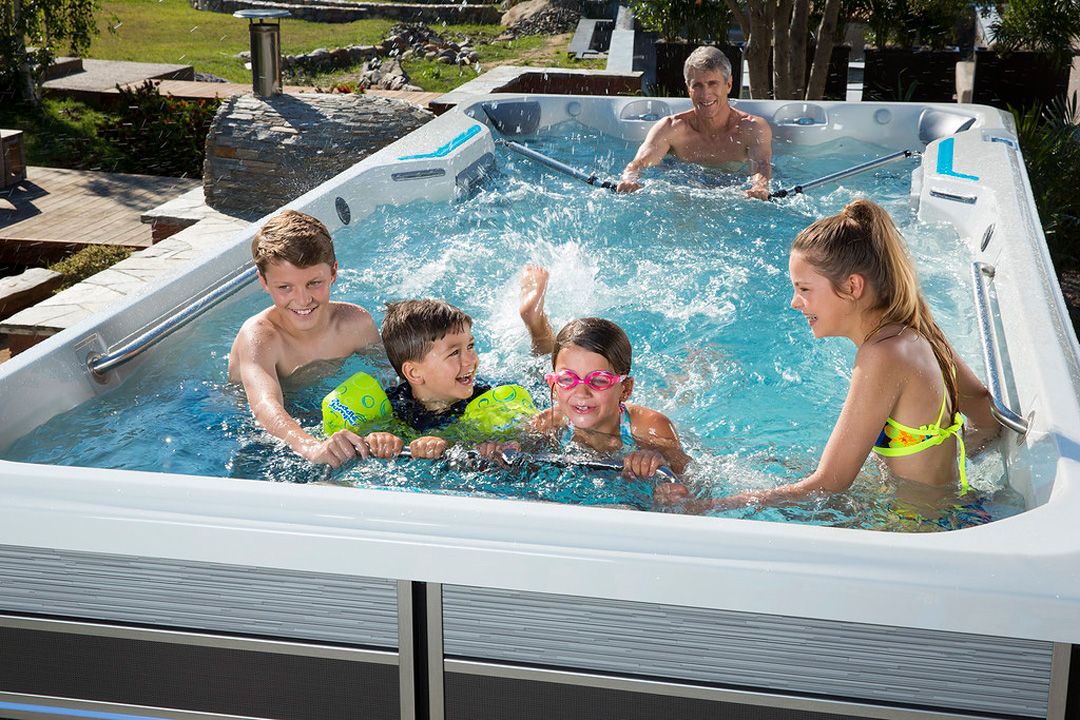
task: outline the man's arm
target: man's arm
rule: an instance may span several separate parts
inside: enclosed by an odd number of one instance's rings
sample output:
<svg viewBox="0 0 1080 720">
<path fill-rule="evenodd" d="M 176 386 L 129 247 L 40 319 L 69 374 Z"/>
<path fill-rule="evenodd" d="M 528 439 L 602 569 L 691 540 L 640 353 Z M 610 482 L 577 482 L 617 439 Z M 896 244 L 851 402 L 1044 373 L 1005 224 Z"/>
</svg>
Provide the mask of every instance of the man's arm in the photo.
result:
<svg viewBox="0 0 1080 720">
<path fill-rule="evenodd" d="M 748 158 L 751 188 L 746 191 L 746 196 L 764 200 L 769 200 L 769 185 L 772 175 L 771 159 L 772 155 L 772 133 L 769 125 L 763 118 L 753 117 L 750 126 L 750 134 L 748 152 Z"/>
<path fill-rule="evenodd" d="M 365 440 L 348 430 L 341 430 L 322 442 L 303 430 L 299 423 L 285 411 L 282 389 L 277 375 L 276 361 L 280 346 L 272 333 L 257 326 L 242 328 L 236 342 L 237 373 L 244 387 L 248 402 L 256 421 L 270 434 L 286 443 L 292 450 L 309 461 L 338 467 L 358 454 L 366 458 L 368 454 Z"/>
<path fill-rule="evenodd" d="M 617 186 L 618 192 L 633 192 L 641 188 L 639 181 L 640 173 L 643 169 L 659 164 L 671 149 L 672 117 L 666 117 L 655 123 L 639 148 L 634 158 L 626 167 Z"/>
</svg>

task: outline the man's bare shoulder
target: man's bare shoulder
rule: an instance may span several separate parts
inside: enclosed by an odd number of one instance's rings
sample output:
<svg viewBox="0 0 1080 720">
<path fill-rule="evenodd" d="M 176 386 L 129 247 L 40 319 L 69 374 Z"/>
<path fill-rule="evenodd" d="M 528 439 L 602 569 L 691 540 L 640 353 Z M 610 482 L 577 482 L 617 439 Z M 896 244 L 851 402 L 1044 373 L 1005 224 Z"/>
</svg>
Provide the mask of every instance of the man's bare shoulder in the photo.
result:
<svg viewBox="0 0 1080 720">
<path fill-rule="evenodd" d="M 732 108 L 733 111 L 737 116 L 736 126 L 740 135 L 749 136 L 758 136 L 767 132 L 771 134 L 771 130 L 767 121 L 761 117 L 747 112 Z"/>
<path fill-rule="evenodd" d="M 670 133 L 679 133 L 690 132 L 694 130 L 692 122 L 696 117 L 694 108 L 664 118 L 657 124 L 666 122 L 665 130 Z"/>
</svg>

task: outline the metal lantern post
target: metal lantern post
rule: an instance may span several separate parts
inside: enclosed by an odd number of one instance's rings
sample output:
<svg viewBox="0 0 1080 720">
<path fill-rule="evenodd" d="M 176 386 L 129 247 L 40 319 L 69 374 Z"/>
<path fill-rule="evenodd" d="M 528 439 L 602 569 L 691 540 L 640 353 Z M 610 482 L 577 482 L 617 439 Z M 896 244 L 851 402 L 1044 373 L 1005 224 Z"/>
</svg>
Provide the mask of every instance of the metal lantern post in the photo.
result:
<svg viewBox="0 0 1080 720">
<path fill-rule="evenodd" d="M 273 9 L 261 10 L 249 9 L 234 12 L 234 17 L 249 19 L 251 63 L 253 80 L 252 84 L 254 95 L 265 98 L 282 93 L 280 38 L 280 19 L 291 17 L 290 11 Z"/>
</svg>

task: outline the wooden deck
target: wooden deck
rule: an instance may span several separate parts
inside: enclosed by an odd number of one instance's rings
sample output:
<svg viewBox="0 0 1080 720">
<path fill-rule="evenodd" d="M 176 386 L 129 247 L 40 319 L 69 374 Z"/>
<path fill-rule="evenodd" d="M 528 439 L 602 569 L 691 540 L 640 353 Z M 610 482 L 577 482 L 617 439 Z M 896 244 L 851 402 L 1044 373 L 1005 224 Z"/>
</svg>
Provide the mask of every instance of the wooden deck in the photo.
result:
<svg viewBox="0 0 1080 720">
<path fill-rule="evenodd" d="M 94 245 L 114 245 L 137 248 L 151 246 L 151 226 L 140 221 L 143 213 L 199 185 L 199 180 L 35 167 L 29 167 L 26 179 L 16 187 L 0 192 L 0 259 L 22 265 L 52 260 L 79 246 Z"/>
</svg>

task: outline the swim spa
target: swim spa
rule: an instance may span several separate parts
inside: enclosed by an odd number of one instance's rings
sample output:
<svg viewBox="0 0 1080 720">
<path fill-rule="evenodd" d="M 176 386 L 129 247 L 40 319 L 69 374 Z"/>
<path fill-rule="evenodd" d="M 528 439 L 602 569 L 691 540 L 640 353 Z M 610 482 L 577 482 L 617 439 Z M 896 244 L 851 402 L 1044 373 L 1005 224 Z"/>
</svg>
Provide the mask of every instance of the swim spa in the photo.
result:
<svg viewBox="0 0 1080 720">
<path fill-rule="evenodd" d="M 1003 414 L 1015 426 L 1002 441 L 1006 481 L 1028 510 L 983 526 L 927 535 L 650 513 L 314 484 L 263 483 L 190 474 L 3 461 L 0 542 L 5 582 L 0 590 L 0 714 L 22 717 L 60 716 L 62 708 L 155 717 L 224 713 L 260 717 L 547 717 L 558 715 L 706 717 L 739 708 L 755 717 L 792 717 L 808 712 L 857 717 L 1063 717 L 1073 642 L 1080 642 L 1080 549 L 1068 529 L 1076 507 L 1077 349 L 1069 334 L 1013 136 L 998 112 L 976 107 L 745 102 L 740 106 L 770 119 L 778 141 L 808 154 L 843 139 L 889 150 L 912 148 L 926 151 L 905 182 L 920 221 L 950 224 L 970 255 L 967 294 L 980 290 L 964 311 L 986 320 L 970 341 L 995 361 Z M 440 118 L 293 203 L 340 231 L 378 213 L 379 199 L 447 204 L 470 193 L 506 160 L 492 141 L 502 134 L 525 137 L 571 122 L 630 146 L 641 139 L 654 118 L 687 105 L 674 100 L 509 97 L 485 98 Z M 140 300 L 24 353 L 0 368 L 5 410 L 0 433 L 6 452 L 28 433 L 100 396 L 105 403 L 156 372 L 210 316 L 97 378 L 86 370 L 86 359 L 109 353 L 244 270 L 249 235 Z M 582 185 L 566 190 L 597 204 L 616 199 Z M 966 358 L 986 378 L 978 357 Z"/>
</svg>

